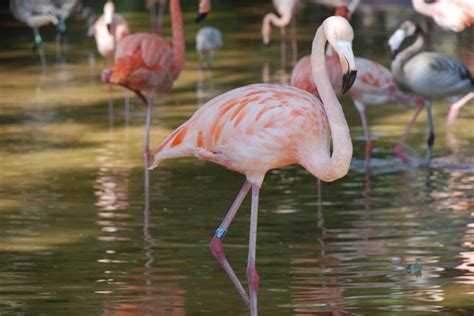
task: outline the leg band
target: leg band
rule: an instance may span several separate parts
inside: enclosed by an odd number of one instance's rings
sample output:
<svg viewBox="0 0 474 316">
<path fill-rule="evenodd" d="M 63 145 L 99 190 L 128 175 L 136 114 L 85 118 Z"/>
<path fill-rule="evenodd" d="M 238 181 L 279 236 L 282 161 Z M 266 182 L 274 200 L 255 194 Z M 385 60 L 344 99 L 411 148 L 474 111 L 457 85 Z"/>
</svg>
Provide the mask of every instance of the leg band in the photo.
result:
<svg viewBox="0 0 474 316">
<path fill-rule="evenodd" d="M 220 239 L 223 239 L 226 233 L 226 230 L 222 229 L 223 228 L 218 228 L 215 233 L 215 236 Z"/>
</svg>

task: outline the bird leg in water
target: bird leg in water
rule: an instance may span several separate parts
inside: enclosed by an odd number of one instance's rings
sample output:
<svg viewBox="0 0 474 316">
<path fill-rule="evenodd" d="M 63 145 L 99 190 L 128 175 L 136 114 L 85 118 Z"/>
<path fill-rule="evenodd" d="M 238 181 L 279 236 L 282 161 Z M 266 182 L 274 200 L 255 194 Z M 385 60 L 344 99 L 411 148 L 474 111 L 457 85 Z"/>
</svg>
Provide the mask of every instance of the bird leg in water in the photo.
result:
<svg viewBox="0 0 474 316">
<path fill-rule="evenodd" d="M 423 100 L 419 99 L 417 108 L 415 114 L 405 130 L 404 133 L 400 139 L 398 145 L 394 148 L 394 152 L 404 163 L 408 163 L 409 161 L 408 157 L 403 153 L 403 148 L 409 133 L 417 118 L 423 108 L 424 108 L 425 104 Z"/>
<path fill-rule="evenodd" d="M 292 44 L 292 65 L 294 66 L 296 63 L 298 59 L 297 41 L 296 22 L 296 18 L 292 19 L 291 28 L 291 38 Z"/>
<path fill-rule="evenodd" d="M 34 43 L 33 50 L 38 50 L 38 54 L 39 54 L 42 67 L 44 67 L 46 66 L 46 62 L 44 50 L 42 44 L 42 38 L 39 32 L 38 28 L 34 27 L 33 29 L 34 37 Z"/>
<path fill-rule="evenodd" d="M 252 194 L 251 217 L 250 223 L 249 244 L 249 248 L 247 268 L 247 276 L 249 288 L 250 306 L 251 316 L 258 316 L 257 303 L 257 296 L 259 287 L 260 279 L 258 274 L 256 270 L 256 247 L 257 231 L 258 213 L 258 209 L 259 193 L 260 189 L 258 185 L 252 184 Z"/>
<path fill-rule="evenodd" d="M 223 221 L 219 227 L 216 231 L 215 235 L 212 239 L 210 244 L 210 248 L 211 252 L 217 260 L 222 266 L 229 277 L 240 294 L 247 306 L 249 306 L 249 299 L 247 294 L 238 278 L 235 273 L 233 269 L 230 265 L 225 255 L 222 245 L 222 241 L 232 221 L 249 191 L 251 187 L 250 183 L 246 181 L 242 187 L 238 195 Z"/>
<path fill-rule="evenodd" d="M 155 100 L 156 97 L 154 93 L 149 93 L 147 103 L 146 125 L 145 138 L 144 151 L 144 155 L 146 156 L 150 155 L 149 145 L 150 131 L 151 126 L 152 110 Z"/>
<path fill-rule="evenodd" d="M 366 170 L 369 170 L 369 164 L 371 156 L 372 150 L 372 146 L 369 133 L 369 130 L 366 117 L 365 110 L 365 104 L 358 100 L 353 99 L 354 104 L 359 114 L 364 131 L 365 143 L 366 143 L 365 150 L 365 164 Z"/>
<path fill-rule="evenodd" d="M 425 107 L 427 112 L 429 128 L 429 135 L 427 143 L 428 145 L 428 151 L 426 160 L 429 164 L 431 160 L 432 154 L 432 149 L 434 144 L 435 136 L 434 129 L 434 125 L 432 115 L 431 102 L 429 101 L 425 101 Z"/>
</svg>

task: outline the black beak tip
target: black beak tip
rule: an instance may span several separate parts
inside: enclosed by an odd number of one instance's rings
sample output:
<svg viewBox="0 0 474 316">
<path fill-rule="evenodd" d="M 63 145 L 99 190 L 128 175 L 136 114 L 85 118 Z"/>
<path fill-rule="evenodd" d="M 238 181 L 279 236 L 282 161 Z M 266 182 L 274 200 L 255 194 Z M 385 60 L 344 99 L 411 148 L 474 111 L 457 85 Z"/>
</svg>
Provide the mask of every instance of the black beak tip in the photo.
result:
<svg viewBox="0 0 474 316">
<path fill-rule="evenodd" d="M 107 24 L 107 29 L 110 34 L 112 34 L 112 28 L 111 24 Z"/>
<path fill-rule="evenodd" d="M 357 72 L 356 70 L 351 70 L 351 71 L 345 74 L 344 74 L 343 78 L 342 91 L 343 94 L 346 94 L 350 89 L 356 80 Z"/>
<path fill-rule="evenodd" d="M 398 52 L 397 48 L 396 50 L 391 50 L 391 55 L 392 59 L 395 59 L 396 55 L 397 57 Z"/>
<path fill-rule="evenodd" d="M 195 20 L 196 23 L 199 23 L 204 20 L 207 15 L 207 13 L 198 13 L 198 14 Z"/>
</svg>

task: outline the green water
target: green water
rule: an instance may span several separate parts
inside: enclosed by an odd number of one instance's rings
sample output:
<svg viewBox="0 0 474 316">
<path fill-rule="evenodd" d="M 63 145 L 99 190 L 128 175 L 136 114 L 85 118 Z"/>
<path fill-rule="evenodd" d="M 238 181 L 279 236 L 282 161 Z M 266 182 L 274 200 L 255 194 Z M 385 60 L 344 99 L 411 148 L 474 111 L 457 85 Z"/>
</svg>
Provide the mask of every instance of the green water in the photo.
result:
<svg viewBox="0 0 474 316">
<path fill-rule="evenodd" d="M 85 25 L 81 22 L 69 22 L 69 42 L 59 57 L 55 55 L 53 28 L 43 29 L 48 65 L 42 72 L 37 56 L 31 53 L 32 35 L 29 29 L 13 20 L 5 8 L 1 11 L 0 92 L 0 315 L 244 315 L 249 314 L 235 289 L 208 249 L 209 242 L 243 183 L 243 176 L 193 158 L 166 162 L 152 172 L 149 197 L 144 188 L 143 138 L 145 119 L 144 107 L 133 97 L 129 116 L 125 115 L 122 89 L 113 89 L 114 108 L 108 109 L 108 90 L 98 79 L 106 61 L 96 54 L 93 41 L 84 37 Z M 393 105 L 367 110 L 375 148 L 370 177 L 363 173 L 364 138 L 358 115 L 349 98 L 342 98 L 354 143 L 353 167 L 344 179 L 322 186 L 322 206 L 318 203 L 316 180 L 300 167 L 294 166 L 268 173 L 261 193 L 257 255 L 257 266 L 261 279 L 259 305 L 260 315 L 427 315 L 438 312 L 448 315 L 472 315 L 474 311 L 474 132 L 474 113 L 472 103 L 463 108 L 452 132 L 446 132 L 445 122 L 449 101 L 436 101 L 433 106 L 437 135 L 432 169 L 402 165 L 391 153 L 414 109 Z M 186 2 L 187 63 L 171 94 L 159 100 L 153 114 L 152 143 L 157 144 L 208 99 L 233 88 L 260 81 L 287 82 L 292 67 L 289 55 L 282 69 L 277 29 L 273 31 L 273 46 L 261 46 L 259 24 L 264 13 L 272 9 L 270 4 L 246 6 L 216 5 L 204 25 L 218 26 L 224 33 L 225 48 L 216 55 L 214 72 L 197 69 L 193 38 L 199 26 L 193 24 L 194 4 Z M 364 6 L 354 18 L 356 54 L 389 65 L 389 58 L 383 42 L 404 13 L 384 13 Z M 239 277 L 245 281 L 250 203 L 247 199 L 224 240 L 224 248 Z M 316 25 L 332 11 L 309 4 L 299 15 L 299 56 L 308 53 Z M 461 34 L 457 48 L 456 35 L 435 31 L 434 48 L 472 60 L 474 30 Z M 424 157 L 427 131 L 424 113 L 408 140 L 417 157 Z M 148 16 L 141 10 L 124 12 L 134 31 L 148 30 Z"/>
</svg>

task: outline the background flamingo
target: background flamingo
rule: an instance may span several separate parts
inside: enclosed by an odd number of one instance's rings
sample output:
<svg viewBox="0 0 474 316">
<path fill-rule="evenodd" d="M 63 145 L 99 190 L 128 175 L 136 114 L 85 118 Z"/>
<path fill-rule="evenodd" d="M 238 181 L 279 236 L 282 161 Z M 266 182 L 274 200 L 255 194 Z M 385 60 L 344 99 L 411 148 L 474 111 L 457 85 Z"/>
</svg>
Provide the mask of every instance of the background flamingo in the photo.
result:
<svg viewBox="0 0 474 316">
<path fill-rule="evenodd" d="M 428 158 L 430 160 L 435 136 L 432 116 L 431 111 L 431 104 L 430 100 L 465 94 L 467 95 L 451 106 L 452 111 L 448 117 L 450 125 L 461 107 L 474 97 L 474 80 L 469 70 L 463 63 L 458 60 L 436 52 L 420 52 L 424 42 L 423 34 L 419 26 L 410 21 L 405 21 L 401 25 L 393 34 L 389 40 L 389 46 L 394 57 L 391 67 L 397 81 L 405 85 L 417 94 L 425 99 L 424 103 L 428 114 L 429 132 L 428 147 L 429 145 Z M 402 146 L 409 132 L 422 108 L 418 106 L 418 109 L 403 135 L 396 150 L 401 154 Z M 402 44 L 408 37 L 415 37 L 416 40 L 411 44 L 400 50 Z"/>
<path fill-rule="evenodd" d="M 118 44 L 115 56 L 115 63 L 112 68 L 104 70 L 101 78 L 104 82 L 123 86 L 135 92 L 138 97 L 147 105 L 147 112 L 145 142 L 145 156 L 147 156 L 149 151 L 149 134 L 151 122 L 152 110 L 157 94 L 167 93 L 171 89 L 174 82 L 178 77 L 184 65 L 185 57 L 185 44 L 182 13 L 181 11 L 180 0 L 169 0 L 170 8 L 172 28 L 172 44 L 168 43 L 165 39 L 158 35 L 151 33 L 138 33 L 126 36 Z M 147 94 L 146 98 L 143 93 Z"/>
<path fill-rule="evenodd" d="M 199 56 L 200 64 L 204 63 L 203 62 L 204 58 L 207 58 L 207 65 L 208 69 L 212 68 L 212 64 L 213 54 L 223 46 L 222 34 L 217 28 L 213 27 L 202 27 L 198 32 L 196 36 L 196 49 Z"/>
<path fill-rule="evenodd" d="M 474 1 L 470 0 L 440 0 L 430 3 L 426 3 L 425 0 L 412 0 L 413 7 L 419 13 L 432 18 L 439 26 L 446 30 L 457 32 L 460 32 L 474 24 Z"/>
<path fill-rule="evenodd" d="M 262 33 L 262 38 L 264 45 L 268 45 L 270 43 L 271 33 L 271 24 L 280 28 L 281 36 L 281 48 L 283 59 L 284 57 L 284 52 L 286 49 L 284 45 L 285 41 L 286 33 L 285 27 L 292 21 L 291 40 L 292 38 L 292 55 L 295 63 L 297 56 L 296 29 L 295 19 L 294 18 L 298 4 L 299 4 L 299 0 L 273 0 L 273 4 L 279 15 L 279 17 L 273 13 L 269 13 L 264 16 L 261 33 Z"/>
<path fill-rule="evenodd" d="M 107 1 L 104 6 L 103 13 L 99 19 L 95 23 L 88 34 L 95 37 L 98 52 L 105 58 L 112 56 L 114 54 L 116 45 L 126 36 L 130 34 L 130 29 L 128 23 L 122 15 L 115 13 L 115 4 L 111 1 Z"/>
<path fill-rule="evenodd" d="M 34 48 L 37 49 L 39 54 L 41 63 L 43 67 L 46 65 L 46 61 L 44 51 L 42 44 L 43 40 L 39 32 L 39 28 L 51 23 L 57 25 L 59 20 L 55 13 L 56 9 L 51 1 L 52 0 L 38 0 L 34 1 L 30 0 L 10 0 L 10 11 L 16 19 L 28 25 L 33 30 L 34 38 Z"/>
<path fill-rule="evenodd" d="M 398 88 L 393 75 L 387 68 L 380 64 L 365 58 L 355 57 L 355 61 L 358 71 L 358 77 L 355 82 L 349 93 L 359 114 L 363 126 L 366 145 L 365 155 L 367 166 L 371 155 L 372 147 L 365 111 L 366 105 L 375 106 L 380 106 L 399 101 L 415 101 L 416 98 L 406 95 Z M 291 78 L 291 85 L 307 91 L 318 96 L 318 90 L 313 79 L 311 71 L 311 59 L 309 54 L 300 59 L 294 67 Z M 329 45 L 326 54 L 326 66 L 328 69 L 329 77 L 333 87 L 336 92 L 340 91 L 341 73 L 339 58 L 335 50 Z M 344 17 L 350 21 L 352 16 L 352 10 L 354 10 L 358 1 L 353 1 L 349 7 L 343 6 L 338 7 L 335 14 Z M 420 102 L 420 106 L 424 105 Z"/>
<path fill-rule="evenodd" d="M 212 240 L 210 247 L 213 254 L 222 265 L 244 300 L 249 305 L 252 315 L 257 315 L 257 292 L 259 285 L 259 277 L 255 268 L 259 189 L 268 170 L 294 164 L 300 164 L 316 177 L 324 181 L 333 181 L 344 176 L 348 171 L 352 155 L 352 144 L 348 126 L 341 107 L 331 86 L 325 67 L 324 48 L 327 40 L 336 49 L 341 59 L 342 68 L 346 74 L 342 85 L 343 93 L 347 91 L 355 80 L 355 65 L 352 50 L 353 31 L 348 22 L 340 17 L 330 17 L 320 26 L 313 41 L 312 58 L 314 80 L 319 88 L 321 99 L 302 90 L 291 87 L 268 84 L 256 84 L 243 87 L 230 91 L 213 99 L 204 105 L 186 122 L 177 129 L 154 150 L 155 156 L 154 167 L 164 160 L 179 157 L 192 156 L 210 161 L 246 175 L 247 180 Z M 222 246 L 222 239 L 246 195 L 252 186 L 252 203 L 247 276 L 249 283 L 249 298 L 226 258 Z"/>
<path fill-rule="evenodd" d="M 164 14 L 166 7 L 167 0 L 145 0 L 145 5 L 148 10 L 149 10 L 150 16 L 150 23 L 152 32 L 156 32 L 159 34 L 163 33 L 162 32 L 163 22 L 164 18 Z M 158 15 L 157 12 L 157 6 L 158 2 L 159 4 Z"/>
</svg>

